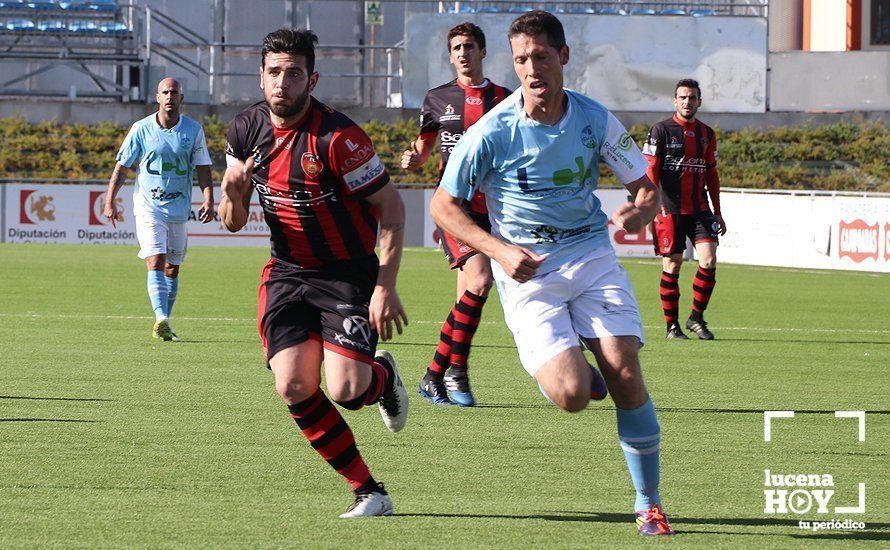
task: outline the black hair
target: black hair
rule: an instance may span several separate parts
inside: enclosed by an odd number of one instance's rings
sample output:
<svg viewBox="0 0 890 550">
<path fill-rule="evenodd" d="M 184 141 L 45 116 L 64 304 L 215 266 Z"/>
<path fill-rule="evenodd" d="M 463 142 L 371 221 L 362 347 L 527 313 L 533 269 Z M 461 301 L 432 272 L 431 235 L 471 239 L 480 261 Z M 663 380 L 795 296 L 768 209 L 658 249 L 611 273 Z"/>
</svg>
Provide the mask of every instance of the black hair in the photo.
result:
<svg viewBox="0 0 890 550">
<path fill-rule="evenodd" d="M 564 29 L 560 21 L 553 15 L 547 12 L 540 10 L 536 10 L 522 15 L 513 21 L 508 32 L 508 40 L 517 35 L 524 34 L 530 36 L 535 36 L 542 35 L 546 36 L 548 44 L 557 50 L 561 50 L 566 44 Z"/>
<path fill-rule="evenodd" d="M 261 66 L 264 66 L 267 53 L 284 53 L 305 56 L 308 73 L 314 73 L 315 59 L 315 46 L 318 42 L 318 37 L 310 30 L 291 28 L 282 28 L 268 34 L 263 41 Z"/>
</svg>

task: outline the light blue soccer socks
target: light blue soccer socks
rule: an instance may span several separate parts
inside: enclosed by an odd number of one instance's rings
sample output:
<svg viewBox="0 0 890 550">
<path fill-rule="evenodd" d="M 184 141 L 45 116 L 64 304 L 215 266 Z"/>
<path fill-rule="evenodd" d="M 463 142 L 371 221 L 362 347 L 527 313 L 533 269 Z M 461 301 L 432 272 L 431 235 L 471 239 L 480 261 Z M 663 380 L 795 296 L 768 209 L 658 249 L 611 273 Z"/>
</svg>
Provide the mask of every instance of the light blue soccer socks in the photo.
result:
<svg viewBox="0 0 890 550">
<path fill-rule="evenodd" d="M 178 291 L 178 277 L 173 278 L 165 276 L 166 281 L 168 290 L 167 299 L 167 312 L 168 316 L 172 314 L 173 307 L 177 297 Z"/>
<path fill-rule="evenodd" d="M 659 488 L 659 463 L 660 429 L 652 401 L 649 399 L 641 406 L 635 409 L 626 409 L 616 408 L 619 439 L 636 492 L 635 511 L 648 510 L 656 504 L 660 504 Z"/>
<path fill-rule="evenodd" d="M 147 288 L 152 307 L 156 316 L 156 320 L 165 319 L 169 319 L 168 300 L 168 290 L 167 281 L 163 271 L 159 270 L 149 270 L 147 277 Z"/>
</svg>

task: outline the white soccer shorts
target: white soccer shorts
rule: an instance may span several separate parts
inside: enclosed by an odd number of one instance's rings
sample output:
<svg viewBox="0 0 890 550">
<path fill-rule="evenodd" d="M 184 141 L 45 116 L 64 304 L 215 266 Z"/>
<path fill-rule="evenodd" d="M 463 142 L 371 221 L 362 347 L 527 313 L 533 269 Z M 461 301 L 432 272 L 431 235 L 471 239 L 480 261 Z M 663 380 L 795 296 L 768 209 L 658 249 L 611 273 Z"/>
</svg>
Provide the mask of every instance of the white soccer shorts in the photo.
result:
<svg viewBox="0 0 890 550">
<path fill-rule="evenodd" d="M 187 224 L 183 222 L 168 222 L 145 216 L 135 216 L 136 233 L 140 248 L 138 257 L 142 259 L 161 254 L 166 254 L 166 262 L 172 265 L 181 265 L 184 260 L 187 249 Z"/>
<path fill-rule="evenodd" d="M 513 333 L 523 368 L 533 377 L 539 368 L 559 353 L 574 346 L 579 346 L 578 335 L 590 340 L 614 336 L 636 336 L 642 346 L 644 339 L 642 325 L 637 302 L 626 272 L 619 264 L 613 249 L 609 247 L 595 250 L 580 260 L 566 263 L 558 269 L 521 284 L 509 277 L 497 262 L 491 261 L 507 325 Z"/>
</svg>

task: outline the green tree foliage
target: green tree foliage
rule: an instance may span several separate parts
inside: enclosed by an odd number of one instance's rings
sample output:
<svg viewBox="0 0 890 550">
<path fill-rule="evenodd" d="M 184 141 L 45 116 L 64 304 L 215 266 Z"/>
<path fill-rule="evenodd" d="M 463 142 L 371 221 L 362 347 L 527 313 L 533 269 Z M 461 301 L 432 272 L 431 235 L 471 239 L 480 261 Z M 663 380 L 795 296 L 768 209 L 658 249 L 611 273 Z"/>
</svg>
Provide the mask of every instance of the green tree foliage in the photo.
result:
<svg viewBox="0 0 890 550">
<path fill-rule="evenodd" d="M 890 130 L 882 122 L 858 123 L 843 122 L 819 126 L 812 123 L 799 126 L 728 132 L 717 129 L 719 148 L 719 167 L 722 186 L 733 187 L 820 190 L 890 191 Z M 33 124 L 20 117 L 5 118 L 0 125 L 0 170 L 5 178 L 65 179 L 69 180 L 108 179 L 115 162 L 115 154 L 129 128 L 109 122 L 94 124 L 59 124 L 52 120 Z M 440 157 L 437 151 L 418 172 L 408 172 L 400 168 L 401 155 L 417 136 L 416 120 L 406 119 L 393 124 L 371 121 L 363 126 L 373 141 L 379 156 L 389 169 L 394 182 L 404 185 L 410 184 L 433 185 L 437 180 Z M 215 180 L 220 181 L 225 167 L 225 136 L 228 124 L 214 115 L 202 120 L 214 164 Z M 642 145 L 648 130 L 645 125 L 636 125 L 629 130 L 637 143 Z M 618 186 L 617 182 L 606 166 L 601 166 L 601 183 L 605 186 Z"/>
</svg>

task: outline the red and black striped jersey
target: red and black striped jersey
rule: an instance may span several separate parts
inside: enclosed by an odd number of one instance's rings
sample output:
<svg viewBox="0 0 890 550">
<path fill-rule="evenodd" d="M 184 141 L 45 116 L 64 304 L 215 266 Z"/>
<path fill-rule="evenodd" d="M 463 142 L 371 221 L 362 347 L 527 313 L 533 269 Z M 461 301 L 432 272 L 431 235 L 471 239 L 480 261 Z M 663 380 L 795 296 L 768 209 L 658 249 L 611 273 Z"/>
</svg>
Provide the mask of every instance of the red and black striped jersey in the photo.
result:
<svg viewBox="0 0 890 550">
<path fill-rule="evenodd" d="M 377 238 L 378 214 L 366 197 L 378 191 L 388 183 L 389 176 L 366 133 L 346 116 L 311 98 L 311 104 L 305 117 L 291 127 L 278 129 L 272 125 L 267 103 L 261 102 L 250 106 L 233 119 L 228 132 L 227 155 L 243 161 L 253 156 L 255 164 L 252 184 L 257 190 L 266 221 L 271 231 L 272 257 L 306 269 L 365 258 L 373 253 Z"/>
<path fill-rule="evenodd" d="M 456 79 L 430 90 L 426 94 L 420 116 L 420 140 L 430 142 L 439 137 L 441 158 L 439 172 L 440 180 L 451 152 L 465 131 L 488 111 L 510 94 L 510 90 L 486 80 L 483 85 L 476 87 L 466 86 Z M 472 202 L 473 210 L 486 213 L 483 195 L 477 193 Z"/>
<path fill-rule="evenodd" d="M 679 214 L 695 214 L 709 210 L 708 195 L 711 199 L 714 214 L 720 214 L 719 193 L 719 180 L 716 169 L 717 143 L 714 130 L 698 120 L 688 123 L 674 115 L 671 119 L 660 121 L 653 126 L 643 147 L 643 152 L 649 162 L 648 176 L 654 183 L 661 187 L 664 206 L 668 213 Z"/>
</svg>

